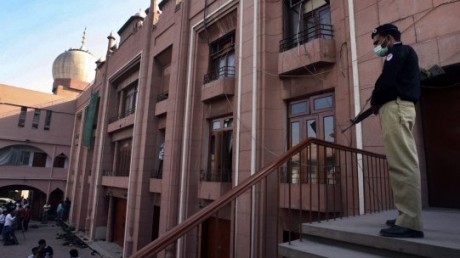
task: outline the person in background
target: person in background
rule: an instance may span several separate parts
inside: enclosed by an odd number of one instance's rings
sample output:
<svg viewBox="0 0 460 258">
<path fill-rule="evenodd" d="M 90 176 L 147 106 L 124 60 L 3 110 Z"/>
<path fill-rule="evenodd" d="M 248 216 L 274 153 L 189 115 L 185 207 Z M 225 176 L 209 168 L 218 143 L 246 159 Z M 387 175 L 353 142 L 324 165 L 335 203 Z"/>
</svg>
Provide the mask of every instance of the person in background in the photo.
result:
<svg viewBox="0 0 460 258">
<path fill-rule="evenodd" d="M 3 232 L 3 237 L 4 245 L 17 245 L 19 244 L 17 239 L 15 235 L 16 215 L 16 211 L 14 210 L 8 213 L 5 218 L 5 222 Z"/>
<path fill-rule="evenodd" d="M 79 255 L 78 250 L 74 249 L 71 249 L 69 252 L 71 258 L 79 258 Z"/>
<path fill-rule="evenodd" d="M 32 215 L 32 211 L 30 206 L 28 205 L 26 205 L 22 212 L 23 212 L 23 227 L 22 227 L 24 231 L 28 231 L 28 228 L 30 220 Z"/>
<path fill-rule="evenodd" d="M 39 249 L 38 253 L 38 257 L 51 258 L 53 258 L 54 252 L 52 247 L 47 245 L 46 240 L 44 239 L 40 239 L 38 242 L 38 249 Z"/>
<path fill-rule="evenodd" d="M 37 247 L 33 247 L 32 250 L 32 254 L 27 257 L 30 258 L 38 258 L 39 256 L 38 257 L 38 252 L 39 248 Z"/>
<path fill-rule="evenodd" d="M 159 165 L 157 173 L 157 178 L 162 178 L 163 165 L 164 153 L 164 144 L 163 142 L 160 146 L 159 157 Z"/>
<path fill-rule="evenodd" d="M 63 205 L 63 215 L 62 217 L 63 221 L 67 221 L 68 220 L 70 211 L 71 203 L 70 199 L 67 196 L 66 198 Z"/>
<path fill-rule="evenodd" d="M 64 210 L 63 203 L 61 200 L 58 205 L 56 211 L 57 216 L 56 217 L 57 225 L 61 225 L 62 223 L 62 217 Z"/>
<path fill-rule="evenodd" d="M 3 240 L 3 231 L 5 222 L 6 214 L 7 216 L 7 211 L 5 208 L 0 215 L 0 234 Z"/>
<path fill-rule="evenodd" d="M 420 96 L 420 69 L 418 63 L 418 56 L 412 47 L 401 43 L 401 33 L 394 24 L 383 24 L 374 29 L 371 35 L 375 54 L 385 59 L 382 72 L 376 82 L 371 98 L 371 106 L 375 114 L 379 115 L 381 129 L 383 135 L 384 149 L 387 159 L 390 183 L 394 199 L 394 205 L 399 213 L 396 220 L 389 220 L 385 223 L 390 227 L 381 229 L 380 235 L 386 237 L 424 238 L 421 215 L 422 211 L 421 192 L 421 183 L 418 156 L 415 142 L 412 132 L 416 116 L 415 105 Z"/>
<path fill-rule="evenodd" d="M 23 215 L 24 215 L 23 213 L 24 209 L 22 205 L 23 204 L 18 204 L 16 210 L 17 218 L 16 229 L 20 230 L 24 229 L 22 228 L 23 224 L 23 218 L 24 220 Z"/>
<path fill-rule="evenodd" d="M 48 223 L 48 219 L 50 208 L 51 210 L 51 205 L 49 203 L 45 203 L 44 207 L 43 205 L 42 223 L 43 224 L 44 224 Z"/>
</svg>

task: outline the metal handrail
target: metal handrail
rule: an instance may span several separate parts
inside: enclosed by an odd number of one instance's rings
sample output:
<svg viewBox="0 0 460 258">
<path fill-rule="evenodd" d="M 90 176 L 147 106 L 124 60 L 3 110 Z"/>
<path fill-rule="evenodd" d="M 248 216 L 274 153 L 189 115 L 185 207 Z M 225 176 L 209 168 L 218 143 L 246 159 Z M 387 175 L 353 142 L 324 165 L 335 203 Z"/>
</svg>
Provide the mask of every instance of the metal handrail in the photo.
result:
<svg viewBox="0 0 460 258">
<path fill-rule="evenodd" d="M 231 202 L 235 200 L 249 189 L 254 186 L 269 175 L 273 171 L 280 168 L 284 163 L 289 161 L 295 155 L 299 153 L 310 145 L 315 144 L 328 148 L 350 152 L 356 154 L 365 156 L 369 158 L 385 159 L 384 155 L 356 149 L 336 144 L 313 138 L 307 138 L 290 149 L 280 157 L 253 175 L 249 177 L 214 201 L 188 218 L 180 224 L 174 227 L 155 240 L 136 252 L 130 257 L 139 258 L 152 257 L 159 252 L 191 230 L 209 218 L 219 210 Z"/>
<path fill-rule="evenodd" d="M 109 118 L 109 123 L 112 123 L 128 116 L 135 113 L 136 107 L 131 107 L 133 108 L 130 108 L 124 111 L 120 114 L 116 116 Z"/>
<path fill-rule="evenodd" d="M 310 27 L 296 34 L 290 36 L 280 41 L 280 53 L 293 48 L 299 45 L 301 45 L 318 38 L 333 38 L 333 26 L 329 24 L 318 24 L 313 27 Z"/>
<path fill-rule="evenodd" d="M 235 75 L 235 66 L 222 66 L 204 75 L 203 83 L 205 84 L 218 79 L 222 77 L 234 77 Z"/>
</svg>

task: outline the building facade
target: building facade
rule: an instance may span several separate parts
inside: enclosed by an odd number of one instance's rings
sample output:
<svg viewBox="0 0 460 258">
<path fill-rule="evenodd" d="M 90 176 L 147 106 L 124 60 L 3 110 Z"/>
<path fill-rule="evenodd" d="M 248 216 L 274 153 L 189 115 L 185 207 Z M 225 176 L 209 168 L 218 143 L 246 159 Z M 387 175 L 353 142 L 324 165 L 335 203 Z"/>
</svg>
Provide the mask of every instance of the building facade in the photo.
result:
<svg viewBox="0 0 460 258">
<path fill-rule="evenodd" d="M 53 216 L 59 202 L 63 201 L 66 187 L 69 167 L 71 147 L 71 141 L 73 134 L 75 115 L 75 105 L 78 95 L 94 80 L 95 60 L 91 53 L 84 49 L 84 39 L 81 48 L 70 49 L 59 55 L 55 60 L 52 68 L 54 83 L 52 90 L 53 94 L 34 91 L 7 85 L 0 84 L 0 118 L 1 122 L 0 131 L 0 195 L 18 200 L 22 197 L 30 199 L 34 219 L 41 219 L 43 215 L 43 206 L 47 203 L 51 205 L 49 215 Z M 23 190 L 28 191 L 29 196 L 21 196 Z"/>
<path fill-rule="evenodd" d="M 345 132 L 341 132 L 367 102 L 384 61 L 374 55 L 370 36 L 373 29 L 382 23 L 393 23 L 400 28 L 403 43 L 413 46 L 419 56 L 420 67 L 424 69 L 422 97 L 417 105 L 418 117 L 414 132 L 418 145 L 424 206 L 459 208 L 457 201 L 460 193 L 453 183 L 459 180 L 454 163 L 459 144 L 458 121 L 450 117 L 460 108 L 456 101 L 460 91 L 455 73 L 459 69 L 460 49 L 456 43 L 460 36 L 458 13 L 460 9 L 460 1 L 324 1 L 320 0 L 244 1 L 195 1 L 163 0 L 157 9 L 157 2 L 152 0 L 150 8 L 131 17 L 118 32 L 120 39 L 117 44 L 113 35 L 109 35 L 106 60 L 97 62 L 95 81 L 76 100 L 74 128 L 70 146 L 70 165 L 65 195 L 73 199 L 70 221 L 90 239 L 114 242 L 123 247 L 124 256 L 128 257 L 195 213 L 258 171 L 305 138 L 310 137 L 377 153 L 384 153 L 377 116 L 372 116 L 359 125 Z M 188 238 L 179 248 L 167 250 L 172 257 L 211 257 L 217 252 L 220 257 L 277 257 L 277 243 L 286 241 L 285 228 L 272 227 L 271 223 L 284 217 L 274 217 L 270 211 L 274 208 L 264 195 L 248 195 L 238 199 L 237 205 L 205 221 L 197 238 Z M 321 177 L 313 171 L 308 177 L 312 184 L 319 184 Z M 221 239 L 218 246 L 209 243 L 217 238 Z M 451 103 L 448 113 L 443 106 L 445 102 Z"/>
<path fill-rule="evenodd" d="M 252 174 L 305 137 L 314 137 L 352 147 L 362 148 L 379 153 L 383 152 L 377 117 L 370 118 L 361 125 L 343 134 L 339 133 L 365 103 L 370 94 L 383 62 L 372 53 L 370 33 L 379 24 L 391 22 L 400 27 L 404 43 L 412 45 L 420 54 L 420 67 L 429 68 L 434 65 L 447 66 L 458 63 L 459 49 L 447 43 L 459 36 L 456 27 L 436 19 L 446 11 L 455 20 L 454 10 L 460 9 L 459 3 L 423 1 L 406 3 L 387 3 L 383 1 L 317 1 L 162 1 L 160 16 L 153 1 L 146 17 L 137 19 L 134 15 L 119 31 L 121 42 L 116 47 L 110 37 L 107 60 L 99 66 L 92 92 L 98 92 L 100 99 L 94 142 L 90 149 L 73 148 L 74 166 L 82 166 L 67 189 L 82 207 L 74 206 L 74 219 L 78 228 L 88 230 L 91 238 L 113 241 L 124 247 L 124 254 L 128 256 L 192 214 Z M 237 257 L 246 257 L 255 252 L 276 253 L 276 246 L 268 244 L 271 238 L 261 236 L 269 234 L 281 242 L 283 233 L 268 229 L 265 233 L 262 224 L 271 220 L 259 218 L 260 234 L 251 234 L 251 207 L 249 199 L 238 204 L 243 208 L 222 215 L 203 232 L 201 242 L 212 241 L 214 229 L 229 237 L 223 253 Z M 429 194 L 426 178 L 439 168 L 429 166 L 426 142 L 422 122 L 431 123 L 419 118 L 415 131 L 419 146 L 425 206 L 434 201 Z M 418 107 L 420 113 L 433 102 L 424 98 Z M 212 253 L 211 247 L 202 247 L 201 254 Z M 88 101 L 79 99 L 81 111 Z M 183 251 L 195 248 L 185 245 Z M 424 96 L 427 92 L 433 89 L 424 88 Z M 442 31 L 431 29 L 440 26 Z M 77 120 L 75 132 L 79 131 Z"/>
</svg>

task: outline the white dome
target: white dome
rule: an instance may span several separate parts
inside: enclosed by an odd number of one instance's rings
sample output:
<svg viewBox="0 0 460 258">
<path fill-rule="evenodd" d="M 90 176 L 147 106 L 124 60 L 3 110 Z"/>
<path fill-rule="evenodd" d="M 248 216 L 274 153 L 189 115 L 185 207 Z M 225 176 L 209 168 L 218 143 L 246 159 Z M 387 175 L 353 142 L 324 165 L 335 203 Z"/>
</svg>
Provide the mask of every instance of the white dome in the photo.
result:
<svg viewBox="0 0 460 258">
<path fill-rule="evenodd" d="M 96 60 L 94 56 L 89 52 L 81 49 L 71 49 L 66 51 L 58 56 L 53 63 L 52 72 L 54 80 L 59 79 L 71 79 L 89 83 L 95 79 Z"/>
</svg>

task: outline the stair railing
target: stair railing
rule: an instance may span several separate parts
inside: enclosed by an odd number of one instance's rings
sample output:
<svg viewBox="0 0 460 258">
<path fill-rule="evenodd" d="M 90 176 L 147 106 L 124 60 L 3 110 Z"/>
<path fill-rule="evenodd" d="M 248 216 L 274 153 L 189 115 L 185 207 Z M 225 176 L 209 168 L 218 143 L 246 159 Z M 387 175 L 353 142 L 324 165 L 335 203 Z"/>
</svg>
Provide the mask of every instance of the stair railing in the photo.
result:
<svg viewBox="0 0 460 258">
<path fill-rule="evenodd" d="M 326 220 L 350 216 L 360 215 L 360 199 L 358 187 L 358 171 L 362 171 L 364 185 L 362 186 L 364 209 L 365 213 L 377 212 L 393 208 L 392 195 L 390 190 L 385 156 L 336 144 L 313 138 L 309 138 L 302 141 L 265 167 L 253 175 L 243 180 L 237 185 L 215 200 L 168 231 L 163 233 L 155 240 L 139 250 L 131 256 L 135 258 L 156 257 L 157 253 L 164 251 L 164 257 L 176 257 L 173 243 L 189 232 L 195 229 L 193 237 L 199 244 L 200 230 L 203 223 L 214 215 L 218 216 L 220 211 L 243 194 L 259 183 L 265 182 L 265 186 L 260 188 L 271 192 L 275 191 L 278 199 L 278 217 L 284 218 L 282 225 L 277 225 L 277 230 L 281 229 L 286 233 L 281 242 L 286 242 L 300 237 L 301 231 L 301 223 Z M 274 172 L 276 172 L 277 186 L 268 188 L 268 180 L 262 181 Z M 197 244 L 194 256 L 199 257 L 200 248 Z"/>
</svg>

